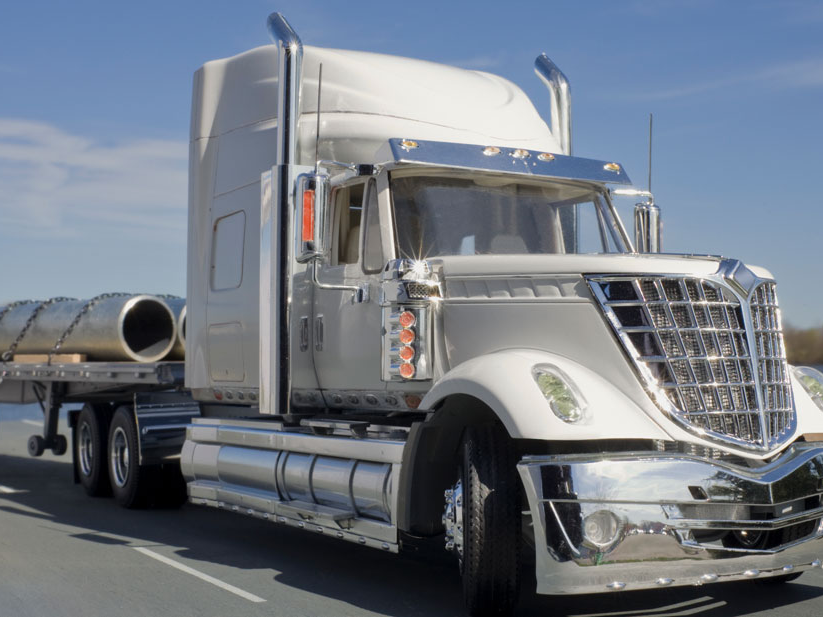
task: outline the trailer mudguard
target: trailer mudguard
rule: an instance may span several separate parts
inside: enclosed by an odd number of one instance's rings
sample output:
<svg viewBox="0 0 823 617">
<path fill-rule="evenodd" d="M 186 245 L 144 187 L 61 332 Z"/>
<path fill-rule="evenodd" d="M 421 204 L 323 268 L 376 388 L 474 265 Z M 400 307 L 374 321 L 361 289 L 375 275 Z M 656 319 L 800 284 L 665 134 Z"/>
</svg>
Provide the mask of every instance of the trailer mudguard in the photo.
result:
<svg viewBox="0 0 823 617">
<path fill-rule="evenodd" d="M 672 439 L 643 410 L 624 393 L 589 369 L 564 357 L 543 351 L 524 349 L 514 349 L 495 352 L 473 358 L 452 369 L 430 390 L 421 403 L 420 409 L 435 409 L 451 395 L 467 395 L 477 399 L 489 407 L 501 421 L 512 438 L 547 440 L 652 439 Z M 562 420 L 553 412 L 533 376 L 533 368 L 540 365 L 554 366 L 567 376 L 582 396 L 585 409 L 581 419 L 573 424 Z"/>
</svg>

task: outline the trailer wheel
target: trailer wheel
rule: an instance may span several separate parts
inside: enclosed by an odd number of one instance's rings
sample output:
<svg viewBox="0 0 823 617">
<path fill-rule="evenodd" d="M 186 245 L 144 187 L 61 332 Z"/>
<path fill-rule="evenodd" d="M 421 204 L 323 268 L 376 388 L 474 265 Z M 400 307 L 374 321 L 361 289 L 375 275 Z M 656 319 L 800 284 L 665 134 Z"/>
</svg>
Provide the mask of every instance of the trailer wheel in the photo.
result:
<svg viewBox="0 0 823 617">
<path fill-rule="evenodd" d="M 152 468 L 139 466 L 138 441 L 136 424 L 132 410 L 126 406 L 122 406 L 116 410 L 112 419 L 108 435 L 109 477 L 114 498 L 122 506 L 128 508 L 139 508 L 147 505 L 151 483 Z"/>
<path fill-rule="evenodd" d="M 519 569 L 522 537 L 521 526 L 521 499 L 519 481 L 516 471 L 516 455 L 511 440 L 497 426 L 485 425 L 466 429 L 462 442 L 459 480 L 451 494 L 457 534 L 462 546 L 454 546 L 460 563 L 466 608 L 471 616 L 508 615 L 513 611 L 519 595 Z"/>
<path fill-rule="evenodd" d="M 78 478 L 86 493 L 90 496 L 107 496 L 111 494 L 106 458 L 109 418 L 105 410 L 87 403 L 80 411 L 75 428 L 74 451 L 74 459 Z"/>
</svg>

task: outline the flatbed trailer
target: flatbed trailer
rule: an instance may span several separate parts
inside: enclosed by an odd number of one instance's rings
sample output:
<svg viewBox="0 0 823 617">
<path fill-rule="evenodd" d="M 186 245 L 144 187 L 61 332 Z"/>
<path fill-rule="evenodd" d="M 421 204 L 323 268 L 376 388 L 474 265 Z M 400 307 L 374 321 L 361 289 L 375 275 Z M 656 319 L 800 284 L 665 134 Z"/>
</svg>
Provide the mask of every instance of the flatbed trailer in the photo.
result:
<svg viewBox="0 0 823 617">
<path fill-rule="evenodd" d="M 184 361 L 174 361 L 146 363 L 123 362 L 41 363 L 13 362 L 0 365 L 0 392 L 6 402 L 16 401 L 20 404 L 39 403 L 44 415 L 43 435 L 32 435 L 28 441 L 29 455 L 39 456 L 48 448 L 58 455 L 66 454 L 69 442 L 66 436 L 58 434 L 59 409 L 65 404 L 80 403 L 91 405 L 127 405 L 134 409 L 134 418 L 137 426 L 139 465 L 161 464 L 166 461 L 178 457 L 185 437 L 185 428 L 191 418 L 199 415 L 199 407 L 184 388 Z M 76 460 L 81 451 L 76 429 L 80 408 L 69 411 L 69 426 L 72 430 L 72 449 Z M 80 481 L 75 460 L 75 480 Z"/>
</svg>

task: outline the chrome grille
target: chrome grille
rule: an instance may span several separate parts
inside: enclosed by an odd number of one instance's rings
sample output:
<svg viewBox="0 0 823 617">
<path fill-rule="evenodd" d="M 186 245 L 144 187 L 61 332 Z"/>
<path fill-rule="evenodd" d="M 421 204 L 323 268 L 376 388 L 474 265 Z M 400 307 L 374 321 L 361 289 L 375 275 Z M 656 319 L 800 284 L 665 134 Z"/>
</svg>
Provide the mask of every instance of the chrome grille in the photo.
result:
<svg viewBox="0 0 823 617">
<path fill-rule="evenodd" d="M 698 429 L 705 435 L 748 448 L 768 449 L 778 444 L 790 433 L 794 423 L 793 405 L 774 283 L 760 283 L 746 300 L 719 280 L 686 276 L 596 277 L 587 279 L 605 314 L 647 385 L 658 405 L 689 428 Z"/>
</svg>

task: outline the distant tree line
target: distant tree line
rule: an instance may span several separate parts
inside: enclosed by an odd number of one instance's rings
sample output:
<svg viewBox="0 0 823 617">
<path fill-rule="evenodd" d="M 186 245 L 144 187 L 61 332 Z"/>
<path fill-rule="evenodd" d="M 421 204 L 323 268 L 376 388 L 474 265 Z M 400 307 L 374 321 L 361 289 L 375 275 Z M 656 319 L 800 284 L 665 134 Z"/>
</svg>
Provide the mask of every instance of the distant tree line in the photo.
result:
<svg viewBox="0 0 823 617">
<path fill-rule="evenodd" d="M 784 338 L 787 354 L 788 363 L 795 365 L 823 365 L 823 327 L 816 328 L 802 329 L 786 326 L 784 329 Z"/>
</svg>

